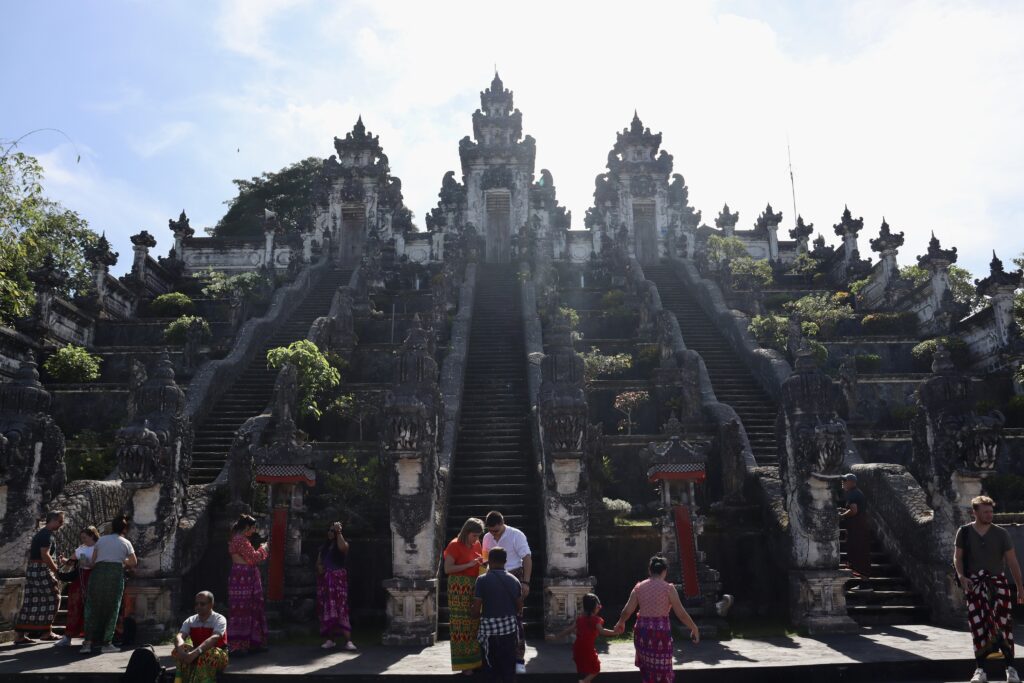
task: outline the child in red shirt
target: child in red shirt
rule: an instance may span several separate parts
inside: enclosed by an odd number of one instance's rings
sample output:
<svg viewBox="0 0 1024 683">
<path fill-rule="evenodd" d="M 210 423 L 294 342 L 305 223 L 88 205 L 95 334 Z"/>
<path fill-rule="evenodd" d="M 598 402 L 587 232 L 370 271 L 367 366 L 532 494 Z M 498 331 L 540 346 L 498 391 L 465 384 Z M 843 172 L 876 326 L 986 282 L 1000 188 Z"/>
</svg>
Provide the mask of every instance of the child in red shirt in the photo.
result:
<svg viewBox="0 0 1024 683">
<path fill-rule="evenodd" d="M 589 683 L 594 680 L 600 671 L 600 662 L 595 646 L 595 640 L 599 634 L 607 637 L 616 636 L 614 631 L 603 627 L 604 621 L 598 614 L 601 608 L 600 600 L 596 594 L 591 593 L 584 596 L 582 602 L 584 615 L 577 618 L 576 622 L 555 636 L 556 639 L 562 639 L 575 632 L 575 639 L 573 645 L 573 657 L 581 683 Z"/>
</svg>

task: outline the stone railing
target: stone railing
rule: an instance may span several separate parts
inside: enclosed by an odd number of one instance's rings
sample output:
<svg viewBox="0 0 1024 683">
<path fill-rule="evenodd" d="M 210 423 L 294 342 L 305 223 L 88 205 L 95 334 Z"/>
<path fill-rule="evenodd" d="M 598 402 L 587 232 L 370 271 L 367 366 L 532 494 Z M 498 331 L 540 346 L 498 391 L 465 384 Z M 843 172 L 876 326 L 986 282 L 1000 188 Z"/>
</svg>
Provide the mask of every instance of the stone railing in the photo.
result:
<svg viewBox="0 0 1024 683">
<path fill-rule="evenodd" d="M 461 414 L 462 398 L 470 332 L 474 310 L 477 263 L 467 263 L 465 270 L 465 275 L 459 291 L 458 310 L 452 323 L 448 352 L 442 364 L 440 372 L 440 388 L 443 400 L 443 416 L 441 448 L 438 455 L 439 466 L 442 482 L 447 480 L 458 439 L 458 428 Z M 441 508 L 447 513 L 447 504 Z"/>
<path fill-rule="evenodd" d="M 251 239 L 231 238 L 195 237 L 184 240 L 181 257 L 186 273 L 196 273 L 212 269 L 231 274 L 254 271 L 266 265 L 266 243 L 262 236 Z M 273 243 L 273 251 L 272 264 L 275 270 L 283 270 L 287 268 L 294 250 L 290 244 L 283 241 Z"/>
</svg>

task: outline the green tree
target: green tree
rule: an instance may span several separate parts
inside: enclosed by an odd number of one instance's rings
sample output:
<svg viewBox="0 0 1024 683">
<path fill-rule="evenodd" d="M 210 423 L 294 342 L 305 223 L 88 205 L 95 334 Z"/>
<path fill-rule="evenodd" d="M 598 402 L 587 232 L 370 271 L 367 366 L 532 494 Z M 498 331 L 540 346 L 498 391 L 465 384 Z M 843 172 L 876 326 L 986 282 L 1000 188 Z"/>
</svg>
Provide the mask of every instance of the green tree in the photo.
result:
<svg viewBox="0 0 1024 683">
<path fill-rule="evenodd" d="M 955 301 L 969 306 L 972 313 L 977 311 L 984 305 L 984 301 L 977 293 L 971 273 L 965 269 L 952 264 L 948 270 L 950 290 Z M 914 265 L 909 265 L 900 268 L 899 272 L 900 276 L 911 281 L 915 288 L 931 280 L 931 274 L 927 269 Z"/>
<path fill-rule="evenodd" d="M 29 314 L 34 300 L 33 287 L 28 277 L 29 271 L 39 266 L 46 255 L 53 254 L 58 266 L 69 274 L 69 280 L 57 291 L 60 296 L 69 297 L 89 287 L 91 282 L 91 269 L 84 256 L 84 249 L 100 238 L 78 214 L 45 197 L 42 184 L 43 170 L 37 159 L 20 151 L 0 156 L 0 322 L 10 323 L 14 318 Z"/>
<path fill-rule="evenodd" d="M 340 382 L 340 372 L 330 365 L 327 358 L 312 341 L 303 339 L 293 342 L 288 346 L 270 349 L 267 353 L 267 365 L 273 369 L 278 369 L 287 363 L 294 365 L 297 371 L 299 390 L 299 413 L 304 416 L 309 414 L 318 420 L 321 415 L 318 401 L 327 390 L 336 387 Z"/>
<path fill-rule="evenodd" d="M 275 172 L 266 172 L 249 180 L 237 179 L 232 181 L 238 188 L 238 195 L 225 203 L 230 207 L 213 230 L 213 235 L 219 237 L 249 237 L 261 235 L 265 208 L 276 213 L 282 224 L 286 226 L 295 225 L 311 204 L 314 185 L 322 167 L 322 161 L 315 157 L 310 157 Z"/>
</svg>

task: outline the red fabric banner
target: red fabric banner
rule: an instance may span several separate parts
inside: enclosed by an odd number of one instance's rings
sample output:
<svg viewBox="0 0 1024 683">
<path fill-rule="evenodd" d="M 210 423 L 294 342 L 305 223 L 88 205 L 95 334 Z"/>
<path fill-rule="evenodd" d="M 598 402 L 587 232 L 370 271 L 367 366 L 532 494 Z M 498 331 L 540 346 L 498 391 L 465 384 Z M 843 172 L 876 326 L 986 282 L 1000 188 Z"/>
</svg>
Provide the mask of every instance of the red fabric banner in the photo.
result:
<svg viewBox="0 0 1024 683">
<path fill-rule="evenodd" d="M 270 544 L 270 559 L 268 569 L 268 599 L 274 601 L 282 600 L 284 596 L 283 588 L 286 538 L 288 515 L 288 507 L 274 507 L 272 515 L 272 522 Z"/>
<path fill-rule="evenodd" d="M 693 537 L 693 531 L 688 507 L 681 505 L 674 505 L 673 509 L 676 533 L 676 538 L 684 587 L 684 595 L 688 598 L 694 598 L 700 596 L 696 559 L 696 550 Z"/>
</svg>

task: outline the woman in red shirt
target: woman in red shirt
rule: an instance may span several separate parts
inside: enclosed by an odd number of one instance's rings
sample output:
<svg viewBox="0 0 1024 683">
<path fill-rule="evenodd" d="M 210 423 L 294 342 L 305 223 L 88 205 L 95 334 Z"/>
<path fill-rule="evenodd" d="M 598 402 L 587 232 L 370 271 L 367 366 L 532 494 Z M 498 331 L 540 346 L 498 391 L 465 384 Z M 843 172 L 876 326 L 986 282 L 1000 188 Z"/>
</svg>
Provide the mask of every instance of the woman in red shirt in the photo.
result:
<svg viewBox="0 0 1024 683">
<path fill-rule="evenodd" d="M 444 569 L 448 582 L 448 599 L 452 669 L 469 675 L 483 665 L 477 636 L 479 621 L 471 617 L 470 610 L 473 600 L 476 580 L 483 562 L 480 539 L 484 530 L 482 520 L 470 517 L 463 525 L 459 535 L 449 543 L 444 552 Z"/>
</svg>

